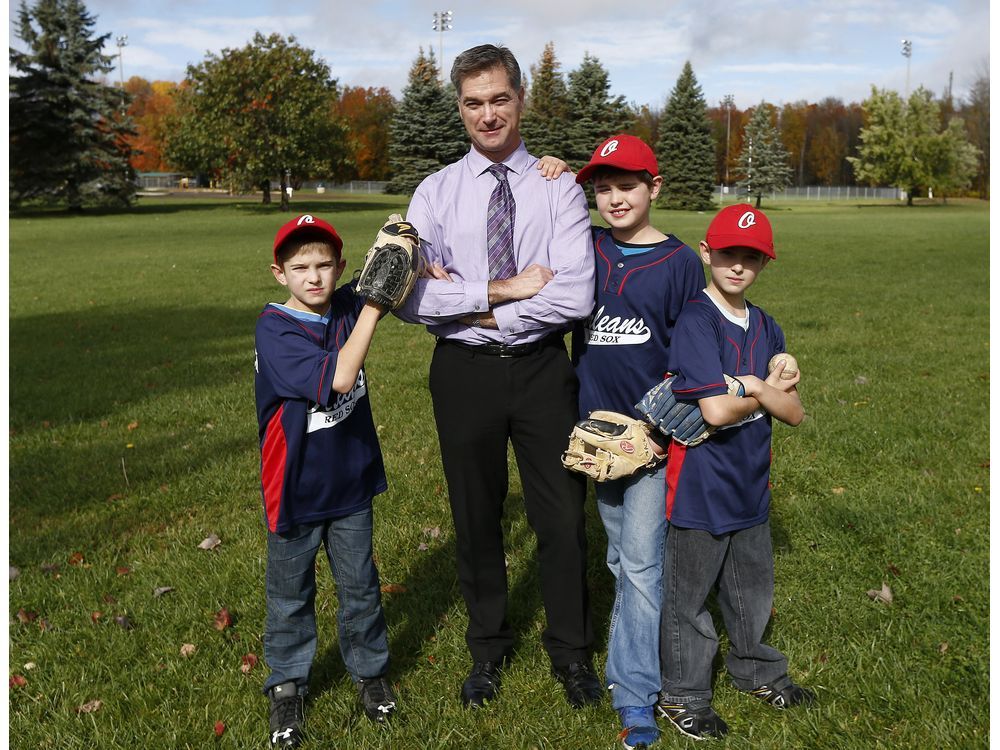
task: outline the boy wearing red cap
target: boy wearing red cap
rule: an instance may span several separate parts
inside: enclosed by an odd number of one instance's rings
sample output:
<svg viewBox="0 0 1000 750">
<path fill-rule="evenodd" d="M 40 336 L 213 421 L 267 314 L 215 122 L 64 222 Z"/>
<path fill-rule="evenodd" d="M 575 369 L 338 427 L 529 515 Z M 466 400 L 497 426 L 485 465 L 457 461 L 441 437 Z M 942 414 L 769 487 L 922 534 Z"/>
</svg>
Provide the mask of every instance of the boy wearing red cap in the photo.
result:
<svg viewBox="0 0 1000 750">
<path fill-rule="evenodd" d="M 699 253 L 711 274 L 706 290 L 686 304 L 676 324 L 670 350 L 669 370 L 677 375 L 672 389 L 677 400 L 696 400 L 707 423 L 717 428 L 711 438 L 691 448 L 674 441 L 669 446 L 667 468 L 667 516 L 669 525 L 664 564 L 664 602 L 660 643 L 665 688 L 657 710 L 684 734 L 699 739 L 724 736 L 729 729 L 712 708 L 712 664 L 719 642 L 705 601 L 717 584 L 718 601 L 730 642 L 725 664 L 736 687 L 780 709 L 813 702 L 814 693 L 791 682 L 786 657 L 761 641 L 772 607 L 774 575 L 769 519 L 772 417 L 795 427 L 805 416 L 796 387 L 800 374 L 782 380 L 783 362 L 767 373 L 768 360 L 785 349 L 785 337 L 779 325 L 764 311 L 746 301 L 745 293 L 775 254 L 771 226 L 765 214 L 747 204 L 724 207 L 711 222 Z M 730 395 L 723 373 L 732 374 L 742 385 L 742 396 Z"/>
<path fill-rule="evenodd" d="M 274 244 L 273 276 L 291 294 L 285 303 L 268 303 L 259 315 L 255 335 L 255 388 L 261 455 L 261 487 L 267 533 L 265 659 L 271 671 L 263 687 L 270 700 L 270 746 L 295 748 L 303 741 L 304 703 L 317 641 L 315 614 L 315 558 L 323 545 L 336 583 L 338 638 L 345 666 L 359 689 L 359 699 L 368 717 L 382 724 L 395 710 L 396 698 L 386 676 L 389 660 L 387 630 L 381 604 L 379 578 L 372 557 L 372 499 L 388 487 L 368 397 L 364 363 L 377 324 L 385 310 L 357 295 L 353 283 L 335 287 L 347 265 L 341 254 L 343 243 L 332 225 L 309 214 L 294 218 L 279 229 Z"/>
<path fill-rule="evenodd" d="M 695 252 L 676 237 L 664 234 L 650 224 L 650 209 L 661 188 L 662 180 L 653 150 L 636 136 L 621 134 L 605 139 L 575 178 L 578 183 L 592 181 L 599 213 L 609 227 L 592 227 L 597 280 L 594 312 L 573 330 L 573 357 L 580 383 L 579 409 L 582 419 L 598 408 L 630 414 L 648 388 L 665 377 L 674 325 L 685 302 L 699 294 L 706 280 Z M 616 580 L 605 673 L 613 705 L 622 720 L 622 742 L 627 749 L 651 746 L 659 737 L 654 710 L 661 687 L 659 639 L 663 581 L 662 569 L 666 531 L 665 504 L 665 463 L 628 477 L 595 484 L 598 508 L 608 537 L 606 561 Z"/>
</svg>

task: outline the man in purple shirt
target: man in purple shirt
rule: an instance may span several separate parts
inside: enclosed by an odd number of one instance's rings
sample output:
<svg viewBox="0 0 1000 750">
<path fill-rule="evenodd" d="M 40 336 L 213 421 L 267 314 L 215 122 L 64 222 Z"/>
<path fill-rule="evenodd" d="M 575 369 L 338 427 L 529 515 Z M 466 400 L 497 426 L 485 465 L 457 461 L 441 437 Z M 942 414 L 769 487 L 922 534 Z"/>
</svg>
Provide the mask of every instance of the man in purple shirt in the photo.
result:
<svg viewBox="0 0 1000 750">
<path fill-rule="evenodd" d="M 506 48 L 483 44 L 458 55 L 451 71 L 462 119 L 473 143 L 467 156 L 423 180 L 412 198 L 406 217 L 418 230 L 433 278 L 420 280 L 399 315 L 407 321 L 423 323 L 438 339 L 428 377 L 456 533 L 458 578 L 470 618 L 466 638 L 474 665 L 460 692 L 464 706 L 478 707 L 497 696 L 501 669 L 510 657 L 515 636 L 507 618 L 507 579 L 501 519 L 508 490 L 507 450 L 512 443 L 522 483 L 526 516 L 537 537 L 541 587 L 548 625 L 541 636 L 554 672 L 574 708 L 598 701 L 604 690 L 591 665 L 592 627 L 588 603 L 584 519 L 585 482 L 562 467 L 559 458 L 576 417 L 578 384 L 562 338 L 569 325 L 592 312 L 595 280 L 589 214 L 584 194 L 569 173 L 552 181 L 541 178 L 518 133 L 525 96 L 518 62 Z"/>
</svg>

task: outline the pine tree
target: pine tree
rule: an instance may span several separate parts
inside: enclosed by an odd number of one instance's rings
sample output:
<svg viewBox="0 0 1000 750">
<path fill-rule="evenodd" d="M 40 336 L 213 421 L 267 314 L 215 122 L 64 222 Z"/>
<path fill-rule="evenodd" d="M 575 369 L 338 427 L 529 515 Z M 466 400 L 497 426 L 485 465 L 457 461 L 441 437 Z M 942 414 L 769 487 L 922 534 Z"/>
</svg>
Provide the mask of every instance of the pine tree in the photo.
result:
<svg viewBox="0 0 1000 750">
<path fill-rule="evenodd" d="M 745 129 L 744 146 L 739 158 L 739 170 L 745 176 L 738 183 L 738 191 L 746 193 L 747 197 L 756 196 L 755 206 L 759 209 L 763 193 L 785 190 L 791 180 L 791 170 L 788 164 L 788 153 L 781 140 L 779 131 L 772 121 L 772 108 L 762 102 L 754 111 Z"/>
<path fill-rule="evenodd" d="M 26 46 L 28 51 L 9 50 L 9 64 L 18 74 L 9 76 L 10 198 L 13 206 L 29 200 L 66 203 L 70 211 L 81 211 L 86 202 L 128 206 L 135 194 L 134 173 L 129 165 L 127 137 L 134 134 L 124 113 L 127 103 L 125 93 L 99 81 L 114 68 L 113 57 L 100 52 L 110 34 L 92 36 L 96 19 L 79 0 L 39 0 L 31 8 L 22 0 L 16 24 L 16 33 Z"/>
<path fill-rule="evenodd" d="M 686 62 L 671 94 L 659 123 L 659 138 L 656 150 L 664 180 L 658 204 L 669 208 L 695 210 L 711 209 L 715 174 L 715 147 L 711 135 L 711 124 L 707 116 L 707 108 L 705 100 L 690 63 Z"/>
<path fill-rule="evenodd" d="M 520 128 L 523 139 L 532 154 L 540 155 L 553 155 L 562 157 L 566 149 L 567 132 L 569 128 L 569 104 L 567 87 L 554 51 L 554 44 L 550 41 L 545 47 L 538 64 L 531 66 L 531 83 Z"/>
<path fill-rule="evenodd" d="M 386 188 L 388 193 L 411 194 L 424 178 L 462 157 L 469 150 L 468 139 L 457 108 L 457 96 L 453 86 L 441 84 L 433 49 L 426 56 L 422 48 L 410 71 L 408 84 L 393 117 L 390 131 L 389 162 L 393 176 Z"/>
<path fill-rule="evenodd" d="M 580 67 L 570 72 L 568 93 L 569 103 L 569 125 L 562 141 L 563 152 L 560 156 L 576 169 L 588 162 L 597 146 L 607 137 L 627 130 L 635 119 L 623 96 L 612 98 L 609 93 L 610 85 L 608 73 L 597 58 L 586 52 Z M 538 149 L 532 146 L 534 153 L 540 153 Z"/>
</svg>

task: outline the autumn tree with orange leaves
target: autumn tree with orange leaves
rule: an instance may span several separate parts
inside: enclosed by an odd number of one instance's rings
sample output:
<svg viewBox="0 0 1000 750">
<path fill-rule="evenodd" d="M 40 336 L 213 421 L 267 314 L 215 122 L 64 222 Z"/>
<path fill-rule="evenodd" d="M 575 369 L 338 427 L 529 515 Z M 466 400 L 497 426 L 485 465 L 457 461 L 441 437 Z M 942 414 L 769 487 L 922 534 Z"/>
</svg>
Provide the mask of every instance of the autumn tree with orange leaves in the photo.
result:
<svg viewBox="0 0 1000 750">
<path fill-rule="evenodd" d="M 342 175 L 342 179 L 373 180 L 386 180 L 390 178 L 389 155 L 389 127 L 396 109 L 396 103 L 390 91 L 384 87 L 376 88 L 353 87 L 349 86 L 344 88 L 339 97 L 333 104 L 332 113 L 335 118 L 341 120 L 346 127 L 348 135 L 349 163 L 345 167 L 346 173 Z"/>
</svg>

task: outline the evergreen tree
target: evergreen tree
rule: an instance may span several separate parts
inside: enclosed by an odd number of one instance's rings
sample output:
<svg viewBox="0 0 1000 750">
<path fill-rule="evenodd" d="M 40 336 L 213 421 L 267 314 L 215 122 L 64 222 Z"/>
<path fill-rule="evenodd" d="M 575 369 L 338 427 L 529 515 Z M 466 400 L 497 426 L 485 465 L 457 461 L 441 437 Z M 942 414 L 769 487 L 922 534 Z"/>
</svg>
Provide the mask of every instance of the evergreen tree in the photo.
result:
<svg viewBox="0 0 1000 750">
<path fill-rule="evenodd" d="M 386 188 L 386 192 L 411 195 L 424 178 L 462 157 L 469 150 L 468 138 L 458 112 L 457 95 L 453 86 L 441 84 L 433 50 L 427 54 L 421 49 L 409 73 L 408 85 L 403 91 L 402 99 L 394 114 L 390 130 L 389 163 L 393 176 Z"/>
<path fill-rule="evenodd" d="M 783 191 L 791 182 L 791 169 L 788 164 L 788 152 L 781 140 L 779 131 L 772 121 L 772 108 L 762 102 L 754 111 L 744 133 L 744 146 L 739 158 L 739 170 L 745 176 L 738 183 L 739 192 L 746 192 L 747 197 L 756 196 L 755 207 L 760 208 L 762 195 L 767 192 Z"/>
<path fill-rule="evenodd" d="M 114 69 L 113 57 L 100 52 L 110 35 L 92 36 L 96 19 L 79 0 L 39 0 L 31 8 L 22 0 L 15 26 L 17 35 L 26 45 L 27 51 L 9 50 L 9 64 L 18 74 L 9 76 L 10 198 L 13 205 L 32 199 L 66 203 L 70 211 L 81 211 L 85 202 L 128 206 L 134 197 L 135 185 L 126 138 L 133 134 L 124 113 L 127 104 L 125 93 L 102 83 L 99 78 Z"/>
<path fill-rule="evenodd" d="M 557 153 L 576 170 L 589 161 L 596 147 L 607 137 L 627 130 L 635 119 L 623 96 L 612 98 L 609 93 L 610 85 L 608 73 L 597 58 L 586 52 L 580 67 L 570 72 L 568 92 L 569 104 L 569 125 L 562 141 L 562 154 Z M 534 153 L 541 153 L 538 149 L 532 146 Z"/>
<path fill-rule="evenodd" d="M 695 210 L 711 209 L 715 174 L 715 149 L 705 100 L 690 63 L 686 62 L 671 94 L 659 124 L 659 138 L 656 150 L 664 180 L 658 204 L 669 208 Z"/>
<path fill-rule="evenodd" d="M 531 66 L 531 81 L 520 129 L 523 139 L 532 154 L 562 156 L 566 148 L 567 132 L 569 128 L 569 103 L 567 87 L 554 51 L 554 44 L 550 41 L 545 47 L 538 64 Z"/>
</svg>

